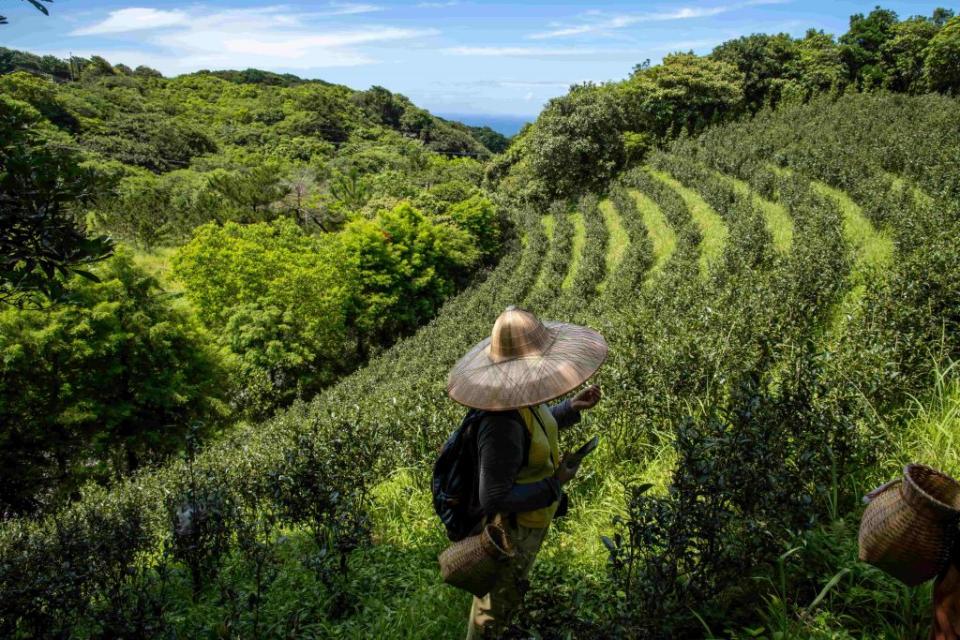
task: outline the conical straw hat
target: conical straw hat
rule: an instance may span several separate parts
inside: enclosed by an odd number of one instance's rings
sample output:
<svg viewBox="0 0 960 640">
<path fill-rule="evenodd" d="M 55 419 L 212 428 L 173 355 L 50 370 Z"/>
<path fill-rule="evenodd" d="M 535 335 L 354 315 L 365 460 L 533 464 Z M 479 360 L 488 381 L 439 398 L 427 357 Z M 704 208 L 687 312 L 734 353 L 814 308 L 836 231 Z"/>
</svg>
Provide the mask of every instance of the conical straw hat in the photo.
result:
<svg viewBox="0 0 960 640">
<path fill-rule="evenodd" d="M 558 322 L 542 322 L 531 312 L 510 306 L 496 319 L 491 336 L 481 341 L 456 363 L 448 377 L 447 390 L 451 399 L 469 407 L 488 410 L 503 410 L 531 406 L 554 399 L 572 390 L 589 378 L 602 365 L 607 353 L 607 344 L 601 335 L 588 327 Z"/>
</svg>

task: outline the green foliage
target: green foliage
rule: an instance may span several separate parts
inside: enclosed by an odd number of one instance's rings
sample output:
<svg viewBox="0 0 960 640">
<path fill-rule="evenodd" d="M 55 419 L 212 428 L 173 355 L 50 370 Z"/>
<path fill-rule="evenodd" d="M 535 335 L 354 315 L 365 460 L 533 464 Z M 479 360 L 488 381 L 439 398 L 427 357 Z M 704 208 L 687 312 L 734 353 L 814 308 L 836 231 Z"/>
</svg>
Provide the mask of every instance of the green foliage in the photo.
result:
<svg viewBox="0 0 960 640">
<path fill-rule="evenodd" d="M 509 147 L 509 139 L 503 135 L 487 126 L 476 127 L 471 125 L 468 129 L 471 135 L 487 148 L 491 153 L 502 153 Z"/>
<path fill-rule="evenodd" d="M 683 131 L 695 134 L 708 125 L 736 115 L 741 105 L 743 93 L 743 76 L 733 66 L 721 61 L 689 54 L 674 54 L 665 57 L 662 64 L 638 72 L 621 88 L 625 95 L 628 127 L 633 130 L 649 132 L 658 137 L 673 137 Z"/>
<path fill-rule="evenodd" d="M 930 42 L 924 63 L 924 74 L 931 89 L 943 92 L 952 92 L 955 96 L 960 90 L 960 35 L 960 15 L 950 19 Z"/>
<path fill-rule="evenodd" d="M 927 85 L 923 77 L 926 53 L 930 42 L 937 33 L 939 28 L 931 19 L 916 17 L 895 24 L 891 30 L 891 37 L 880 46 L 884 68 L 884 85 L 893 91 L 917 94 L 925 92 Z"/>
<path fill-rule="evenodd" d="M 523 159 L 519 173 L 524 176 L 524 170 L 528 171 L 533 180 L 517 177 L 517 189 L 535 198 L 547 199 L 564 198 L 586 191 L 598 189 L 622 167 L 625 155 L 621 133 L 622 110 L 617 97 L 610 88 L 590 85 L 581 85 L 574 88 L 565 96 L 551 100 L 537 119 L 537 123 L 518 140 L 517 148 Z"/>
<path fill-rule="evenodd" d="M 177 265 L 193 303 L 216 334 L 239 385 L 230 399 L 256 416 L 314 390 L 316 399 L 237 430 L 205 448 L 117 484 L 111 493 L 83 487 L 75 504 L 38 521 L 13 520 L 0 527 L 0 627 L 4 635 L 195 636 L 454 637 L 468 604 L 437 581 L 435 559 L 445 541 L 429 509 L 425 479 L 438 445 L 463 413 L 442 393 L 447 370 L 508 303 L 535 306 L 545 317 L 597 326 L 611 343 L 610 360 L 599 374 L 605 402 L 563 437 L 578 442 L 602 428 L 604 446 L 574 484 L 571 520 L 557 522 L 536 569 L 517 637 L 913 637 L 924 633 L 915 611 L 928 609 L 925 593 L 908 593 L 851 558 L 861 490 L 915 454 L 900 445 L 905 419 L 929 389 L 931 363 L 960 358 L 957 100 L 941 96 L 837 95 L 846 87 L 916 91 L 918 49 L 930 26 L 879 12 L 861 17 L 841 45 L 825 33 L 745 39 L 705 60 L 683 53 L 618 85 L 580 87 L 558 101 L 491 166 L 487 179 L 507 190 L 488 196 L 476 190 L 482 166 L 471 160 L 446 160 L 424 149 L 462 142 L 399 96 L 375 89 L 362 98 L 342 88 L 242 73 L 225 80 L 209 74 L 149 82 L 164 86 L 167 113 L 211 125 L 221 153 L 190 160 L 197 184 L 274 159 L 291 193 L 263 208 L 281 217 L 268 223 L 205 225 L 180 252 Z M 123 68 L 83 85 L 84 105 L 71 88 L 61 102 L 83 118 L 108 118 L 141 104 Z M 343 145 L 289 152 L 307 137 L 278 131 L 298 100 L 342 117 Z M 501 262 L 439 308 L 483 249 L 499 213 L 503 215 Z M 580 246 L 570 200 L 545 205 L 554 192 L 569 196 L 583 187 L 570 176 L 606 194 L 579 200 L 585 244 Z M 781 206 L 794 232 L 788 250 L 774 245 L 767 206 Z M 877 266 L 860 251 L 863 235 L 892 238 L 894 255 Z M 344 213 L 345 230 L 311 237 L 306 219 L 337 220 Z M 337 198 L 335 180 L 352 174 L 363 187 L 364 198 Z M 653 166 L 608 180 L 639 153 Z M 685 136 L 748 109 L 754 118 Z M 931 442 L 922 447 L 933 464 L 956 465 Z M 302 113 L 285 124 L 294 131 L 319 124 Z M 337 382 L 332 379 L 358 363 L 370 351 L 369 364 Z M 314 308 L 317 294 L 343 315 Z M 940 30 L 950 19 L 940 11 L 928 22 Z M 668 251 L 657 224 L 671 227 Z M 158 182 L 155 208 L 168 199 Z"/>
<path fill-rule="evenodd" d="M 14 99 L 28 103 L 39 111 L 41 115 L 60 128 L 72 130 L 77 126 L 76 118 L 70 114 L 60 100 L 54 83 L 50 81 L 22 71 L 17 71 L 0 77 L 0 92 Z"/>
<path fill-rule="evenodd" d="M 361 335 L 376 338 L 378 343 L 383 343 L 407 332 L 435 314 L 441 303 L 454 289 L 455 278 L 478 260 L 478 252 L 468 233 L 452 225 L 433 223 L 408 204 L 403 203 L 391 210 L 383 210 L 372 220 L 355 220 L 346 226 L 342 234 L 342 243 L 357 271 L 357 287 L 352 314 L 353 323 Z M 478 202 L 476 211 L 464 212 L 465 221 L 475 212 L 482 218 L 488 210 Z"/>
<path fill-rule="evenodd" d="M 501 233 L 499 216 L 493 203 L 485 197 L 478 194 L 453 204 L 446 212 L 455 225 L 471 235 L 481 256 L 486 259 L 490 259 L 495 256 L 501 245 Z"/>
<path fill-rule="evenodd" d="M 197 228 L 192 239 L 178 251 L 173 260 L 174 274 L 184 282 L 201 318 L 215 331 L 220 343 L 235 355 L 241 376 L 234 402 L 251 415 L 266 416 L 276 405 L 288 403 L 298 393 L 314 393 L 350 364 L 350 357 L 343 352 L 349 334 L 347 323 L 355 278 L 350 255 L 335 238 L 308 236 L 291 220 L 279 219 L 269 223 L 206 225 Z"/>
<path fill-rule="evenodd" d="M 65 284 L 71 303 L 47 311 L 7 309 L 0 314 L 2 366 L 0 373 L 0 422 L 3 426 L 1 509 L 5 512 L 25 512 L 62 499 L 87 478 L 106 480 L 159 459 L 180 448 L 185 430 L 192 420 L 207 420 L 211 427 L 217 422 L 224 373 L 207 345 L 209 338 L 187 315 L 173 309 L 157 287 L 156 282 L 137 269 L 129 256 L 123 252 L 94 269 L 99 283 L 75 277 Z"/>
<path fill-rule="evenodd" d="M 83 167 L 65 136 L 43 123 L 40 114 L 26 103 L 0 95 L 0 302 L 23 302 L 39 295 L 48 299 L 59 299 L 67 294 L 63 282 L 72 272 L 94 278 L 81 268 L 109 256 L 113 244 L 108 237 L 87 235 L 77 219 L 78 210 L 106 186 L 91 169 Z"/>
<path fill-rule="evenodd" d="M 94 129 L 82 135 L 81 140 L 83 144 L 96 151 L 125 163 L 140 166 L 158 172 L 186 167 L 194 156 L 215 151 L 215 143 L 195 127 L 177 121 L 160 114 L 146 113 L 124 114 L 111 119 L 108 126 Z"/>
<path fill-rule="evenodd" d="M 884 46 L 893 37 L 893 29 L 898 19 L 895 12 L 877 7 L 866 16 L 862 14 L 856 14 L 850 17 L 849 30 L 839 39 L 842 57 L 851 81 L 858 82 L 866 88 L 883 86 L 883 70 L 881 64 L 881 52 Z"/>
<path fill-rule="evenodd" d="M 227 201 L 229 207 L 224 218 L 242 223 L 248 223 L 268 221 L 277 216 L 270 207 L 288 195 L 289 189 L 283 182 L 283 177 L 277 163 L 265 163 L 234 173 L 213 173 L 208 179 L 210 187 L 213 191 Z"/>
<path fill-rule="evenodd" d="M 776 104 L 780 99 L 783 85 L 790 72 L 790 65 L 798 57 L 798 45 L 788 34 L 767 35 L 763 34 L 754 34 L 725 42 L 714 49 L 710 57 L 735 65 L 744 77 L 744 102 L 751 112 L 755 112 L 764 106 Z"/>
<path fill-rule="evenodd" d="M 96 227 L 109 230 L 117 237 L 143 247 L 180 243 L 189 237 L 193 228 L 211 220 L 227 220 L 233 218 L 253 217 L 251 213 L 236 206 L 225 206 L 224 199 L 203 175 L 188 168 L 159 175 L 144 171 L 129 174 L 119 180 L 116 190 L 108 197 L 101 197 L 97 200 L 92 218 Z"/>
</svg>

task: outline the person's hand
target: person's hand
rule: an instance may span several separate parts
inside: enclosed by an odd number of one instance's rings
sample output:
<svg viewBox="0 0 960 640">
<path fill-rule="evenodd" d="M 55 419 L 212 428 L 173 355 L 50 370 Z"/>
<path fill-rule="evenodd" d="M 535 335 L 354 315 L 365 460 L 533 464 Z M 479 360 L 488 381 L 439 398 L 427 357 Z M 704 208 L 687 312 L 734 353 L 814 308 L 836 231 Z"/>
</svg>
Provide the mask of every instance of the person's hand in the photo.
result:
<svg viewBox="0 0 960 640">
<path fill-rule="evenodd" d="M 565 452 L 561 458 L 559 466 L 554 474 L 554 478 L 556 478 L 561 486 L 565 485 L 570 480 L 574 477 L 579 469 L 579 460 L 575 464 L 571 464 L 571 456 L 570 452 Z"/>
<path fill-rule="evenodd" d="M 594 384 L 578 392 L 571 400 L 571 408 L 577 411 L 581 411 L 592 408 L 600 401 L 602 394 L 600 387 Z"/>
</svg>

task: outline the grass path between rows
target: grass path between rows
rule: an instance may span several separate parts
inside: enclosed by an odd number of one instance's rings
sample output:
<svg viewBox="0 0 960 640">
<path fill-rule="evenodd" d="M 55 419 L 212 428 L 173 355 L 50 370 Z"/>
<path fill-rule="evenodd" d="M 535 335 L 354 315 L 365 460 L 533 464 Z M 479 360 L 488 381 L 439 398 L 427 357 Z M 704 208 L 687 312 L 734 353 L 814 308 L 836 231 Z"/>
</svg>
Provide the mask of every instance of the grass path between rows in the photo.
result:
<svg viewBox="0 0 960 640">
<path fill-rule="evenodd" d="M 685 186 L 667 173 L 651 169 L 650 174 L 663 182 L 682 197 L 692 217 L 699 227 L 702 234 L 702 240 L 700 246 L 700 271 L 702 276 L 706 276 L 712 264 L 718 260 L 721 255 L 726 244 L 729 232 L 721 217 L 693 190 Z"/>
<path fill-rule="evenodd" d="M 583 214 L 579 212 L 570 213 L 571 222 L 573 226 L 573 232 L 571 244 L 571 257 L 567 273 L 561 285 L 561 289 L 569 289 L 572 285 L 575 276 L 579 268 L 586 242 L 586 228 Z"/>
<path fill-rule="evenodd" d="M 630 194 L 636 203 L 637 209 L 648 232 L 653 246 L 654 262 L 647 281 L 649 282 L 651 277 L 661 272 L 675 250 L 676 246 L 676 234 L 657 204 L 648 197 L 639 191 L 631 189 Z"/>
<path fill-rule="evenodd" d="M 623 258 L 624 254 L 629 243 L 629 236 L 621 221 L 619 213 L 610 200 L 603 200 L 599 205 L 599 209 L 603 217 L 608 233 L 608 240 L 605 258 L 606 275 L 603 282 L 598 285 L 597 292 L 601 292 L 607 281 L 612 277 Z"/>
<path fill-rule="evenodd" d="M 792 218 L 782 204 L 765 199 L 753 190 L 749 183 L 727 174 L 717 173 L 730 183 L 738 195 L 749 198 L 754 205 L 760 209 L 763 215 L 768 229 L 771 234 L 775 249 L 782 254 L 788 254 L 792 248 L 794 228 Z"/>
<path fill-rule="evenodd" d="M 883 268 L 892 262 L 894 254 L 894 244 L 889 234 L 876 229 L 860 208 L 845 192 L 818 181 L 811 181 L 812 187 L 819 194 L 835 201 L 840 209 L 843 221 L 843 234 L 855 251 L 854 266 L 855 277 L 864 277 L 868 271 Z"/>
<path fill-rule="evenodd" d="M 552 245 L 554 230 L 556 222 L 553 214 L 545 214 L 540 218 L 540 222 L 543 228 L 545 238 L 543 251 L 546 253 Z M 546 277 L 546 269 L 544 269 L 545 260 L 541 260 L 538 276 L 531 291 L 538 291 L 543 287 Z"/>
</svg>

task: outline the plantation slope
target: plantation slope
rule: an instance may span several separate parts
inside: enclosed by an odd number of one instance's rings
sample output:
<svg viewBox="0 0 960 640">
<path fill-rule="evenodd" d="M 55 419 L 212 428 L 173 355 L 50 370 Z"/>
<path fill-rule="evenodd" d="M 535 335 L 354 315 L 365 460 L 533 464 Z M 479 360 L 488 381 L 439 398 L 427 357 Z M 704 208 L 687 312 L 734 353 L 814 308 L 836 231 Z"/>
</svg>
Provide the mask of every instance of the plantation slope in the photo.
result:
<svg viewBox="0 0 960 640">
<path fill-rule="evenodd" d="M 811 179 L 810 184 L 814 191 L 820 195 L 833 201 L 838 207 L 841 214 L 844 237 L 853 249 L 854 266 L 852 277 L 859 284 L 869 271 L 882 269 L 890 264 L 894 255 L 894 244 L 888 233 L 878 231 L 864 214 L 860 206 L 845 192 L 820 181 Z M 792 169 L 770 166 L 777 173 L 783 175 L 791 175 Z"/>
<path fill-rule="evenodd" d="M 573 225 L 572 252 L 569 268 L 566 276 L 561 284 L 561 288 L 565 289 L 569 289 L 572 285 L 581 263 L 585 249 L 586 239 L 586 228 L 583 214 L 579 212 L 574 212 L 569 216 Z"/>
<path fill-rule="evenodd" d="M 706 275 L 711 267 L 719 258 L 723 251 L 724 247 L 727 243 L 729 232 L 721 217 L 707 204 L 699 194 L 682 184 L 667 173 L 651 169 L 652 175 L 670 187 L 683 199 L 689 210 L 690 214 L 700 228 L 703 237 L 700 248 L 700 269 L 701 275 Z"/>
<path fill-rule="evenodd" d="M 731 184 L 736 192 L 743 197 L 747 197 L 762 211 L 776 249 L 783 254 L 789 253 L 793 242 L 794 229 L 792 220 L 786 209 L 782 204 L 765 199 L 754 191 L 748 183 L 733 176 L 721 174 Z"/>
<path fill-rule="evenodd" d="M 598 286 L 598 291 L 602 291 L 606 286 L 607 282 L 616 271 L 623 257 L 630 240 L 629 236 L 622 223 L 619 212 L 609 200 L 600 201 L 599 207 L 604 219 L 608 232 L 608 241 L 606 249 L 605 260 L 607 278 Z"/>
<path fill-rule="evenodd" d="M 651 276 L 661 272 L 675 250 L 677 241 L 676 235 L 660 208 L 649 197 L 637 190 L 633 189 L 629 193 L 634 200 L 639 213 L 650 237 L 653 247 L 654 263 L 651 269 Z"/>
</svg>

